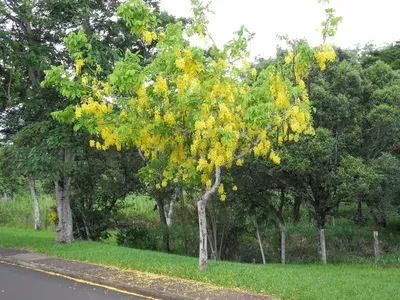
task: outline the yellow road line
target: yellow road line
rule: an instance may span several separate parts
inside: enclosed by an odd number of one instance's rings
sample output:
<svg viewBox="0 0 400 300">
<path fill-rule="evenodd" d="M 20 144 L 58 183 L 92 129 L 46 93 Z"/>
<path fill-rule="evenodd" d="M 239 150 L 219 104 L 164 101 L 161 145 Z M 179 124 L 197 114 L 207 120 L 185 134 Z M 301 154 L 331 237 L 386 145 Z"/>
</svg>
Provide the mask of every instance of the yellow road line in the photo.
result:
<svg viewBox="0 0 400 300">
<path fill-rule="evenodd" d="M 144 298 L 151 300 L 162 300 L 160 299 L 154 298 L 135 293 L 123 290 L 113 287 L 96 283 L 80 279 L 65 275 L 48 271 L 43 270 L 21 265 L 0 260 L 0 264 L 4 264 L 14 266 L 20 267 L 44 273 L 49 275 L 56 276 L 68 279 L 76 282 L 94 286 L 100 287 L 117 292 L 134 296 L 136 296 Z"/>
</svg>

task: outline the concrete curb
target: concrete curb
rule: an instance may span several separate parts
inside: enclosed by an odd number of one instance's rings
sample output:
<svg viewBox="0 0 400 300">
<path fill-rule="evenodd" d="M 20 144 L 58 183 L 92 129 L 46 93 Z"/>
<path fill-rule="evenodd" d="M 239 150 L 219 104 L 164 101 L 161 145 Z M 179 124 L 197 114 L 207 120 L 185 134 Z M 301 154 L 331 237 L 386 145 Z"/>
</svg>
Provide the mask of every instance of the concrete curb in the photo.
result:
<svg viewBox="0 0 400 300">
<path fill-rule="evenodd" d="M 189 297 L 185 297 L 181 295 L 170 293 L 162 292 L 154 290 L 126 284 L 121 282 L 110 280 L 77 272 L 67 270 L 60 268 L 45 265 L 35 262 L 28 262 L 4 257 L 0 257 L 0 262 L 4 262 L 13 264 L 18 266 L 25 267 L 35 270 L 51 272 L 57 274 L 66 276 L 77 279 L 88 281 L 88 284 L 93 283 L 119 289 L 119 290 L 134 293 L 149 299 L 183 300 L 194 299 Z"/>
</svg>

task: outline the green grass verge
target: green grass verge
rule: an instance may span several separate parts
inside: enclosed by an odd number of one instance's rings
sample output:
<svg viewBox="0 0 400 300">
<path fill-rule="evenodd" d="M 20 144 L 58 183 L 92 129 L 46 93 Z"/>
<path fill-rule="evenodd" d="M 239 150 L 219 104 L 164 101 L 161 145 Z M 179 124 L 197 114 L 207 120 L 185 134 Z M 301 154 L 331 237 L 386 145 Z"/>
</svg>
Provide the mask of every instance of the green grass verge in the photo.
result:
<svg viewBox="0 0 400 300">
<path fill-rule="evenodd" d="M 288 299 L 399 299 L 400 291 L 400 268 L 377 268 L 371 265 L 328 265 L 324 266 L 315 264 L 305 265 L 280 265 L 276 264 L 260 265 L 225 262 L 210 262 L 208 270 L 202 273 L 197 270 L 197 258 L 179 256 L 115 246 L 102 243 L 79 241 L 69 245 L 58 245 L 54 244 L 55 233 L 50 231 L 35 232 L 34 230 L 9 227 L 0 227 L 0 245 L 6 247 L 29 248 L 37 252 L 44 253 L 51 256 L 120 267 L 124 269 L 144 271 L 216 284 L 221 286 L 238 288 Z"/>
</svg>

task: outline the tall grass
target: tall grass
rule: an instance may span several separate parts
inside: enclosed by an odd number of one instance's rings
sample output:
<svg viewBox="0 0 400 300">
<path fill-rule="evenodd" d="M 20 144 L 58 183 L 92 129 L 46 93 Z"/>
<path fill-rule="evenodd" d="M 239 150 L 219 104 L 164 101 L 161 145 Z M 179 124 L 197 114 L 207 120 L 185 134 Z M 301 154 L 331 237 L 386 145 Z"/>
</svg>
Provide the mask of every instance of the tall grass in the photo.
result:
<svg viewBox="0 0 400 300">
<path fill-rule="evenodd" d="M 28 193 L 20 193 L 13 196 L 13 198 L 6 200 L 4 199 L 0 201 L 0 224 L 6 224 L 19 227 L 28 228 L 33 228 L 34 224 L 33 207 L 33 203 L 32 199 Z M 49 219 L 49 215 L 51 211 L 51 206 L 55 204 L 55 199 L 48 195 L 39 195 L 39 204 L 41 212 L 41 218 L 42 228 L 48 228 L 52 225 Z"/>
<path fill-rule="evenodd" d="M 159 221 L 159 216 L 158 211 L 153 208 L 155 208 L 155 204 L 154 200 L 149 197 L 145 195 L 136 194 L 132 194 L 127 196 L 123 202 L 121 211 L 124 219 L 140 220 L 142 221 L 154 223 Z"/>
</svg>

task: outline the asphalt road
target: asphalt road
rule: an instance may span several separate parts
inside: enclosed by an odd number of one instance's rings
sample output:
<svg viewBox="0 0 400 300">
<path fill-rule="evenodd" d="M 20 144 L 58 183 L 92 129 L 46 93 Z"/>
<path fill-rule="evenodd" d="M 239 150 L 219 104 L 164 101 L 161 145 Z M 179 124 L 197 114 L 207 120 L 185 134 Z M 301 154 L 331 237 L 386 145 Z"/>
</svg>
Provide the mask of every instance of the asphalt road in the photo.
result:
<svg viewBox="0 0 400 300">
<path fill-rule="evenodd" d="M 3 300 L 87 300 L 131 300 L 148 299 L 116 292 L 103 288 L 79 283 L 62 277 L 49 275 L 45 273 L 23 268 L 0 263 L 0 299 Z"/>
</svg>

